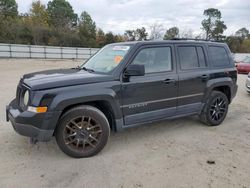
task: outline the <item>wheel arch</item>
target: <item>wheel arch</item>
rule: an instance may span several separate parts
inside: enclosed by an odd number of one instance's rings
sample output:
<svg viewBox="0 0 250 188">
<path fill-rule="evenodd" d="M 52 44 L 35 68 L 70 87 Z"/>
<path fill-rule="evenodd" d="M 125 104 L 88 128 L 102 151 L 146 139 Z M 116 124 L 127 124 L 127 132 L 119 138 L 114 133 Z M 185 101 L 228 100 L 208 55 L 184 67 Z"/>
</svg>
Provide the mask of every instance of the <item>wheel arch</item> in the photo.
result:
<svg viewBox="0 0 250 188">
<path fill-rule="evenodd" d="M 222 85 L 224 86 L 218 86 L 213 88 L 213 90 L 222 92 L 223 93 L 227 96 L 229 103 L 231 102 L 231 91 L 230 86 L 226 85 Z"/>
<path fill-rule="evenodd" d="M 109 122 L 111 130 L 114 131 L 116 131 L 115 114 L 115 112 L 112 106 L 109 101 L 105 100 L 92 100 L 94 101 L 90 101 L 78 103 L 74 103 L 67 106 L 63 109 L 61 114 L 59 118 L 59 119 L 67 112 L 73 108 L 84 105 L 87 105 L 92 106 L 98 109 L 105 115 Z"/>
<path fill-rule="evenodd" d="M 108 119 L 110 123 L 112 130 L 116 130 L 116 123 L 115 123 L 117 119 L 123 119 L 120 102 L 120 97 L 115 90 L 116 89 L 109 88 L 105 88 L 101 87 L 97 88 L 91 88 L 67 87 L 69 88 L 63 90 L 63 92 L 59 90 L 55 90 L 54 96 L 49 105 L 49 110 L 53 111 L 57 111 L 60 112 L 59 117 L 55 117 L 53 118 L 57 118 L 53 121 L 56 122 L 51 128 L 55 129 L 57 126 L 59 120 L 64 113 L 70 109 L 77 106 L 82 105 L 90 105 L 95 107 L 102 111 Z"/>
<path fill-rule="evenodd" d="M 206 99 L 210 96 L 211 92 L 215 90 L 218 91 L 222 92 L 223 93 L 227 96 L 229 103 L 231 102 L 232 96 L 233 83 L 232 79 L 227 77 L 228 78 L 220 78 L 211 80 L 208 82 L 205 94 L 204 101 L 204 103 Z"/>
</svg>

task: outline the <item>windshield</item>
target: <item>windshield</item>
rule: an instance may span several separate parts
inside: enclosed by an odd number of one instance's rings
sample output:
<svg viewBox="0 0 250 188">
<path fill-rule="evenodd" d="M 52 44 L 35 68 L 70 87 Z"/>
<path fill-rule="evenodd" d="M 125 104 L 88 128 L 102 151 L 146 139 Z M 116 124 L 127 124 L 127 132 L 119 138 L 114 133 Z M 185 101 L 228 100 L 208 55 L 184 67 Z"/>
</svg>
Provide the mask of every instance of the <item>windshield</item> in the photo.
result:
<svg viewBox="0 0 250 188">
<path fill-rule="evenodd" d="M 106 46 L 103 48 L 95 55 L 91 58 L 84 64 L 81 66 L 89 69 L 90 69 L 96 72 L 105 73 L 107 73 L 113 71 L 119 64 L 123 59 L 128 52 L 131 47 L 130 45 L 122 45 L 116 44 L 118 45 L 110 45 Z"/>
</svg>

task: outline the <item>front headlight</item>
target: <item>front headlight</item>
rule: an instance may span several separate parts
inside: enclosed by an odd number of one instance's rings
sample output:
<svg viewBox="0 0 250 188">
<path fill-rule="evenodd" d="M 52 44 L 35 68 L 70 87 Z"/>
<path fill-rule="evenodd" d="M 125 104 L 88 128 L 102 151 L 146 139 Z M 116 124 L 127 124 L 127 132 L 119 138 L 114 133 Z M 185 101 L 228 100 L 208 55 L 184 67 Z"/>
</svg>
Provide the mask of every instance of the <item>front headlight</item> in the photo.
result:
<svg viewBox="0 0 250 188">
<path fill-rule="evenodd" d="M 24 106 L 27 106 L 29 101 L 29 96 L 30 98 L 29 92 L 30 91 L 26 90 L 23 96 L 23 102 Z"/>
</svg>

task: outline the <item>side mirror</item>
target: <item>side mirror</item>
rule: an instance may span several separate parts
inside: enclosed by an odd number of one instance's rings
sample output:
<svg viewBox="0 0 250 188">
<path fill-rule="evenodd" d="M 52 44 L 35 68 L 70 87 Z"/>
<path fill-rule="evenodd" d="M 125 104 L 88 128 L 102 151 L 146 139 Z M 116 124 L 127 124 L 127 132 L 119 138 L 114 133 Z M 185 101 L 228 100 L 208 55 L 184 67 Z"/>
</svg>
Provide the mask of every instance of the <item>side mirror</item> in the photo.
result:
<svg viewBox="0 0 250 188">
<path fill-rule="evenodd" d="M 145 69 L 144 65 L 134 64 L 130 64 L 126 69 L 124 73 L 125 78 L 126 77 L 133 76 L 141 76 L 145 75 Z"/>
</svg>

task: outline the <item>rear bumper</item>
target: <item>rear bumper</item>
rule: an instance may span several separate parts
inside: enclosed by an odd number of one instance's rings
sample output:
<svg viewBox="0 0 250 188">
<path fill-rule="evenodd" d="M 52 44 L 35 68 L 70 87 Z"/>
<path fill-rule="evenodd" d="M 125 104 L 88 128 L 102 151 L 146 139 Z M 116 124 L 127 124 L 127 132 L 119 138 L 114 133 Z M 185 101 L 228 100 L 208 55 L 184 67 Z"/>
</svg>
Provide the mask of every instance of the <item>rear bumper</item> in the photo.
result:
<svg viewBox="0 0 250 188">
<path fill-rule="evenodd" d="M 39 141 L 48 141 L 52 138 L 56 124 L 60 114 L 59 112 L 49 112 L 41 114 L 38 114 L 31 112 L 26 111 L 22 112 L 15 108 L 15 100 L 13 100 L 6 108 L 6 120 L 11 122 L 12 125 L 14 129 L 18 134 L 32 138 Z"/>
<path fill-rule="evenodd" d="M 236 84 L 235 84 L 232 89 L 231 92 L 232 96 L 231 94 L 231 102 L 232 100 L 236 95 L 238 89 L 238 85 Z"/>
<path fill-rule="evenodd" d="M 250 69 L 246 69 L 242 68 L 244 69 L 240 68 L 237 68 L 237 72 L 240 74 L 248 74 L 250 71 Z"/>
</svg>

